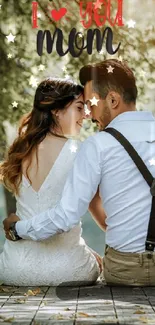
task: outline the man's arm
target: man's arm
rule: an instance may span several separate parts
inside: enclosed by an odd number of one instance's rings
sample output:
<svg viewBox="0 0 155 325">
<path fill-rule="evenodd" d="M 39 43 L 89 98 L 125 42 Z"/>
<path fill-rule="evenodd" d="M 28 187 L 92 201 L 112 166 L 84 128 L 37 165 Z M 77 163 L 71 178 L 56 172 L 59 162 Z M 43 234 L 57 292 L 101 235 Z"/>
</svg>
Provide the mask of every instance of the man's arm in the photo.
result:
<svg viewBox="0 0 155 325">
<path fill-rule="evenodd" d="M 73 168 L 70 172 L 63 190 L 62 197 L 60 201 L 57 206 L 42 213 L 28 220 L 22 221 L 18 221 L 16 224 L 16 230 L 19 236 L 25 239 L 39 240 L 43 240 L 48 238 L 59 232 L 68 231 L 80 222 L 80 217 L 84 215 L 88 209 L 89 204 L 97 191 L 98 186 L 100 182 L 101 175 L 100 160 L 100 153 L 95 141 L 94 137 L 90 137 L 89 139 L 85 140 L 80 149 L 75 159 Z M 67 154 L 71 154 L 70 150 Z"/>
<path fill-rule="evenodd" d="M 106 231 L 106 226 L 107 228 L 106 221 L 106 217 L 107 217 L 103 208 L 102 201 L 99 195 L 99 190 L 98 188 L 97 192 L 92 200 L 89 205 L 89 211 L 91 214 L 93 218 L 99 227 L 104 231 Z"/>
</svg>

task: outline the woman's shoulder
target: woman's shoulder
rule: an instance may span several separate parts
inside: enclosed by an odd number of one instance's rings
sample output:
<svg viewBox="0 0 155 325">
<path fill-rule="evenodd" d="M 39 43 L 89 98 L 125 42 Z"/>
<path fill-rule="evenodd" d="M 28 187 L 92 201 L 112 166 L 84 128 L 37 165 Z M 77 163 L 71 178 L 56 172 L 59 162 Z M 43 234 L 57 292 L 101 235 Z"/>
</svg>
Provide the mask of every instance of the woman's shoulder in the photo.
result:
<svg viewBox="0 0 155 325">
<path fill-rule="evenodd" d="M 79 139 L 77 139 L 76 142 L 78 148 L 79 150 L 82 144 L 82 141 Z"/>
<path fill-rule="evenodd" d="M 82 142 L 81 140 L 75 138 L 71 138 L 69 139 L 69 143 L 70 151 L 73 153 L 77 153 L 81 146 Z"/>
</svg>

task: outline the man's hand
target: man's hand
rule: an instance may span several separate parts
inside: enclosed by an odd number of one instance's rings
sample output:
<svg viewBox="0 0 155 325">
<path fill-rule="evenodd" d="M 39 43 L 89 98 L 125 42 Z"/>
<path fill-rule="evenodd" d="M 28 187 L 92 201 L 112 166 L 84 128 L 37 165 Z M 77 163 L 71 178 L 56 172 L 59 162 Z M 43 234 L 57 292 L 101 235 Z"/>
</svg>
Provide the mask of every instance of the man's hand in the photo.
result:
<svg viewBox="0 0 155 325">
<path fill-rule="evenodd" d="M 11 213 L 5 220 L 4 218 L 3 224 L 6 238 L 10 240 L 12 240 L 12 239 L 9 234 L 10 225 L 14 222 L 16 222 L 20 220 L 20 218 L 16 215 L 13 213 Z"/>
</svg>

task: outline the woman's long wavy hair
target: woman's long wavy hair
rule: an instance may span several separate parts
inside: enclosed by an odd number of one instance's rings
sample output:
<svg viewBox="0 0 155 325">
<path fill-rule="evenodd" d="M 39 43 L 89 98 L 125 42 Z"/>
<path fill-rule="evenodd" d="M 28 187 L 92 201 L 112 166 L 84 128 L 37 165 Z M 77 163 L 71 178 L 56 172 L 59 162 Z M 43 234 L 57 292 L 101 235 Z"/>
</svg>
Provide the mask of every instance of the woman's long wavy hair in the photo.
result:
<svg viewBox="0 0 155 325">
<path fill-rule="evenodd" d="M 55 132 L 59 127 L 58 122 L 55 116 L 55 112 L 59 110 L 63 110 L 67 108 L 73 101 L 83 93 L 83 87 L 76 84 L 72 81 L 64 79 L 49 78 L 40 83 L 40 84 L 36 90 L 33 108 L 31 112 L 23 116 L 20 122 L 18 133 L 18 136 L 10 147 L 7 154 L 6 159 L 1 163 L 0 168 L 0 179 L 6 188 L 10 191 L 17 195 L 19 194 L 19 188 L 22 178 L 22 165 L 24 161 L 28 159 L 28 165 L 26 170 L 26 174 L 31 184 L 31 182 L 28 173 L 32 160 L 32 155 L 35 151 L 37 157 L 37 152 L 38 146 L 44 139 L 48 133 Z"/>
</svg>

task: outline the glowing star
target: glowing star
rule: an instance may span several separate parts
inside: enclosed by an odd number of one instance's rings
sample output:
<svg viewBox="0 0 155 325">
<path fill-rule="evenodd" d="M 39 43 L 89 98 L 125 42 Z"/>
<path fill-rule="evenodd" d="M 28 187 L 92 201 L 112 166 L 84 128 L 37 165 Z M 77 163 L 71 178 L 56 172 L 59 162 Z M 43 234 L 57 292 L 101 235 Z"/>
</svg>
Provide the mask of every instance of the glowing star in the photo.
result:
<svg viewBox="0 0 155 325">
<path fill-rule="evenodd" d="M 67 71 L 66 67 L 64 67 L 62 68 L 63 72 L 67 72 Z"/>
<path fill-rule="evenodd" d="M 101 9 L 102 3 L 101 4 L 100 0 L 97 0 L 95 4 L 94 3 L 94 8 L 97 9 Z"/>
<path fill-rule="evenodd" d="M 136 24 L 136 22 L 131 19 L 132 20 L 130 20 L 126 23 L 128 24 L 128 28 L 134 28 Z"/>
<path fill-rule="evenodd" d="M 70 75 L 65 75 L 66 80 L 67 79 L 71 79 Z"/>
<path fill-rule="evenodd" d="M 80 37 L 81 39 L 83 35 L 81 33 L 77 35 Z"/>
<path fill-rule="evenodd" d="M 90 115 L 91 111 L 89 110 L 86 104 L 84 106 L 85 115 Z"/>
<path fill-rule="evenodd" d="M 41 71 L 45 70 L 45 66 L 42 64 L 40 64 L 38 68 L 39 71 Z"/>
<path fill-rule="evenodd" d="M 17 108 L 18 104 L 15 100 L 12 104 L 13 108 Z"/>
<path fill-rule="evenodd" d="M 38 18 L 41 18 L 41 14 L 40 11 L 37 15 Z"/>
<path fill-rule="evenodd" d="M 121 63 L 123 60 L 122 56 L 119 56 L 118 59 Z"/>
<path fill-rule="evenodd" d="M 32 87 L 36 88 L 38 83 L 37 79 L 33 76 L 31 76 L 29 82 L 29 83 Z"/>
<path fill-rule="evenodd" d="M 140 73 L 140 77 L 145 77 L 146 76 L 146 72 L 142 70 Z"/>
<path fill-rule="evenodd" d="M 149 162 L 151 166 L 155 166 L 155 159 L 153 157 L 150 161 L 149 159 Z"/>
<path fill-rule="evenodd" d="M 94 96 L 91 100 L 90 98 L 91 106 L 95 105 L 96 107 L 98 104 L 99 100 Z"/>
<path fill-rule="evenodd" d="M 100 54 L 104 54 L 104 50 L 103 49 L 98 53 Z"/>
<path fill-rule="evenodd" d="M 7 55 L 8 59 L 12 58 L 12 54 L 10 53 Z"/>
<path fill-rule="evenodd" d="M 108 73 L 113 73 L 114 68 L 110 65 L 107 69 Z"/>
<path fill-rule="evenodd" d="M 5 37 L 7 38 L 9 43 L 12 42 L 14 42 L 16 36 L 15 36 L 11 33 L 7 36 Z"/>
<path fill-rule="evenodd" d="M 71 153 L 76 153 L 77 149 L 78 149 L 75 145 L 71 145 L 70 149 Z"/>
</svg>

